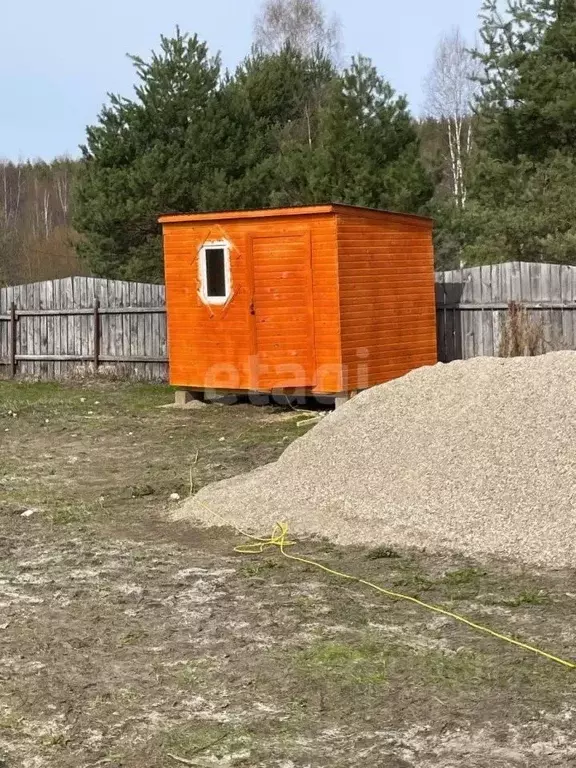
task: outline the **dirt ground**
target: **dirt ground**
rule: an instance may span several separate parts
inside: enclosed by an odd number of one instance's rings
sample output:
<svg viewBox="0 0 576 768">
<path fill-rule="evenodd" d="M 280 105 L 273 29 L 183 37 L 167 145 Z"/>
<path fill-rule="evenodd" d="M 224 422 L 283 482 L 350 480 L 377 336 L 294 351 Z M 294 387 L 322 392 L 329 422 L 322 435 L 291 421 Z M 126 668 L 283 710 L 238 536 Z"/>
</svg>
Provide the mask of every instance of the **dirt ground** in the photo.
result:
<svg viewBox="0 0 576 768">
<path fill-rule="evenodd" d="M 173 399 L 168 387 L 104 385 L 61 387 L 56 385 L 0 383 L 0 767 L 5 768 L 162 768 L 179 765 L 296 768 L 474 768 L 576 766 L 576 673 L 402 601 L 391 601 L 363 587 L 282 559 L 276 552 L 247 557 L 232 552 L 241 539 L 232 531 L 208 531 L 167 521 L 173 492 L 184 498 L 210 480 L 231 475 L 275 459 L 304 429 L 296 424 L 305 417 L 289 410 L 219 405 L 187 411 L 159 408 Z M 576 586 L 573 572 L 535 572 L 510 563 L 478 562 L 411 551 L 338 549 L 325 542 L 303 542 L 296 550 L 329 565 L 449 608 L 565 657 L 574 657 Z"/>
</svg>

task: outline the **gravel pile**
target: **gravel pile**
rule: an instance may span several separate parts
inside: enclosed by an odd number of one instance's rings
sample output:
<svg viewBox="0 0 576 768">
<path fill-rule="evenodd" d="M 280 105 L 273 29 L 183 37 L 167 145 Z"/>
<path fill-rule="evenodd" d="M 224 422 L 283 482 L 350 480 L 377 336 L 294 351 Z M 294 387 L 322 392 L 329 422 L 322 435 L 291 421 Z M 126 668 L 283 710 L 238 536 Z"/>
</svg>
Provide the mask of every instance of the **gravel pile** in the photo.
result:
<svg viewBox="0 0 576 768">
<path fill-rule="evenodd" d="M 340 543 L 426 548 L 435 551 L 450 549 L 471 555 L 496 554 L 551 567 L 576 566 L 576 352 L 560 352 L 539 357 L 509 359 L 483 358 L 420 369 L 403 378 L 364 392 L 321 422 L 311 432 L 291 445 L 277 462 L 250 473 L 206 487 L 180 510 L 179 516 L 214 525 L 222 522 L 211 515 L 206 506 L 248 531 L 267 536 L 276 520 L 288 521 L 293 536 L 319 535 Z"/>
</svg>

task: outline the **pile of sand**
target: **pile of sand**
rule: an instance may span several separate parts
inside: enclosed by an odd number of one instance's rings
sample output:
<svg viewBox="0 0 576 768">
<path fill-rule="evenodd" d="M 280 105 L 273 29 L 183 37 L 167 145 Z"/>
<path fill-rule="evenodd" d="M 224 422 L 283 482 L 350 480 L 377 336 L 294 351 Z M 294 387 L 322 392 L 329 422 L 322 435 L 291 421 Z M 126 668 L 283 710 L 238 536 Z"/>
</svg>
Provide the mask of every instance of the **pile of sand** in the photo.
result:
<svg viewBox="0 0 576 768">
<path fill-rule="evenodd" d="M 559 352 L 535 358 L 498 359 L 484 358 L 420 369 L 399 380 L 366 391 L 320 422 L 311 432 L 291 445 L 277 462 L 250 473 L 206 487 L 180 510 L 179 516 L 212 525 L 221 523 L 206 506 L 243 528 L 261 535 L 269 533 L 276 520 L 287 521 L 294 536 L 319 535 L 341 544 L 412 546 L 434 550 L 451 549 L 472 555 L 492 553 L 552 567 L 576 566 L 576 352 Z"/>
</svg>

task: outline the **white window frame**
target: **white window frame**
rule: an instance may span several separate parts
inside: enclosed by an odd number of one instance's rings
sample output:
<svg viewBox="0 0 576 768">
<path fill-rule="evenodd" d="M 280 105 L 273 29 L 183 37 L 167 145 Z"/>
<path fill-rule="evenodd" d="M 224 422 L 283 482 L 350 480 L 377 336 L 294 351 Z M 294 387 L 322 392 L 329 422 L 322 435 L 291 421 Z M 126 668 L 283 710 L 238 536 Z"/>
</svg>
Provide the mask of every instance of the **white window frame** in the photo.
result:
<svg viewBox="0 0 576 768">
<path fill-rule="evenodd" d="M 224 305 L 229 301 L 232 295 L 232 280 L 230 259 L 231 247 L 229 242 L 224 239 L 219 241 L 212 241 L 204 243 L 199 250 L 199 271 L 200 289 L 199 294 L 203 302 L 208 305 Z M 220 249 L 224 251 L 225 283 L 225 296 L 209 296 L 207 292 L 208 283 L 207 278 L 207 265 L 206 252 L 213 249 Z"/>
</svg>

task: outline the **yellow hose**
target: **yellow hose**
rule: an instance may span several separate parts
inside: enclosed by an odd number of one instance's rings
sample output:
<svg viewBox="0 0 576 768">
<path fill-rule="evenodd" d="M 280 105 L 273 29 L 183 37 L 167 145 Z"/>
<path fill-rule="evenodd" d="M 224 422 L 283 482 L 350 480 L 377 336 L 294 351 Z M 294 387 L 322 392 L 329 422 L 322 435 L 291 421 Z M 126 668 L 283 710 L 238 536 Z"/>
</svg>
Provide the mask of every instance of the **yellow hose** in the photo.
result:
<svg viewBox="0 0 576 768">
<path fill-rule="evenodd" d="M 576 669 L 576 663 L 556 656 L 534 646 L 527 644 L 468 619 L 458 614 L 438 606 L 430 604 L 408 595 L 386 589 L 362 578 L 332 569 L 316 561 L 287 553 L 285 548 L 294 546 L 296 542 L 288 540 L 288 525 L 284 523 L 277 523 L 272 536 L 268 538 L 256 537 L 245 532 L 205 505 L 200 502 L 205 509 L 224 523 L 233 528 L 241 535 L 251 540 L 251 543 L 235 547 L 234 551 L 240 554 L 261 554 L 269 548 L 277 548 L 286 559 L 301 563 L 318 569 L 337 577 L 358 583 L 373 589 L 391 598 L 410 602 L 428 610 L 455 620 L 473 629 L 538 655 L 570 669 Z"/>
</svg>

